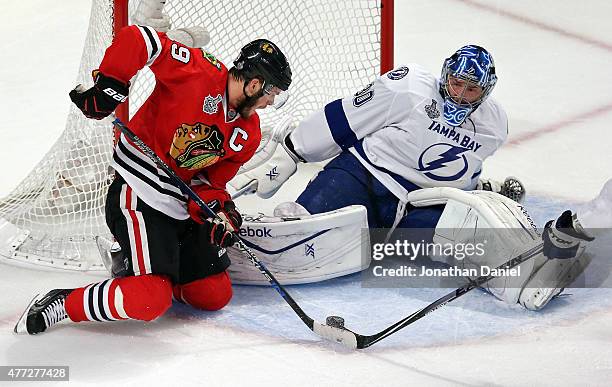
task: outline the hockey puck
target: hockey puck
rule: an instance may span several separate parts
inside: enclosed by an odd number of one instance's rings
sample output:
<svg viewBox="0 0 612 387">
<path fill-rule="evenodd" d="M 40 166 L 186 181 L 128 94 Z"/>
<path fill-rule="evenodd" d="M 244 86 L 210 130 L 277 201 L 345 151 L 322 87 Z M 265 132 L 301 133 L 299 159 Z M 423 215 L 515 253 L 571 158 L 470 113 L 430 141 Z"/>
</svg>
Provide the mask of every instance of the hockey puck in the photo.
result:
<svg viewBox="0 0 612 387">
<path fill-rule="evenodd" d="M 326 319 L 326 325 L 333 327 L 340 328 L 344 328 L 344 318 L 337 316 L 327 316 Z"/>
</svg>

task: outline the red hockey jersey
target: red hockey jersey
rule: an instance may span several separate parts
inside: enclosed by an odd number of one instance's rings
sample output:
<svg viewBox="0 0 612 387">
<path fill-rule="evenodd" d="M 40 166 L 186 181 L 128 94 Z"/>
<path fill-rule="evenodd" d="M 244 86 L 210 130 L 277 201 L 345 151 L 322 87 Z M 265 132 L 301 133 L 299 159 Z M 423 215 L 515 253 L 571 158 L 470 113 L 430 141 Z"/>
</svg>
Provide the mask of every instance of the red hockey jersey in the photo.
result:
<svg viewBox="0 0 612 387">
<path fill-rule="evenodd" d="M 259 117 L 256 113 L 245 119 L 229 109 L 227 98 L 228 69 L 211 54 L 197 48 L 189 48 L 146 26 L 128 26 L 119 32 L 105 54 L 99 70 L 106 75 L 127 82 L 144 66 L 149 66 L 156 79 L 156 85 L 150 96 L 130 121 L 128 126 L 170 166 L 181 179 L 194 187 L 204 201 L 230 199 L 225 190 L 226 183 L 234 177 L 240 166 L 252 157 L 261 140 Z M 185 219 L 189 217 L 186 206 L 187 198 L 155 164 L 122 135 L 116 145 L 111 164 L 142 200 L 152 207 L 176 219 Z"/>
</svg>

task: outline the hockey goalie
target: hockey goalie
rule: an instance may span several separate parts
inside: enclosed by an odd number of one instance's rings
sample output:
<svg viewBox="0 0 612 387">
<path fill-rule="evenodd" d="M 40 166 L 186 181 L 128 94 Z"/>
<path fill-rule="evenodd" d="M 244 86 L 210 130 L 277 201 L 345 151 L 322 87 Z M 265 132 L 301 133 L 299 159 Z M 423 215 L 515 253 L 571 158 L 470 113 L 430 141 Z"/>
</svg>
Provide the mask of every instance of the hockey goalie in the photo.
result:
<svg viewBox="0 0 612 387">
<path fill-rule="evenodd" d="M 370 243 L 356 231 L 360 227 L 395 229 L 431 229 L 430 242 L 449 243 L 488 240 L 488 254 L 480 259 L 462 261 L 464 267 L 488 266 L 497 267 L 531 247 L 543 243 L 543 252 L 520 265 L 521 277 L 500 277 L 487 282 L 487 291 L 510 304 L 518 303 L 531 310 L 541 309 L 575 279 L 589 263 L 588 254 L 583 254 L 586 244 L 594 238 L 582 226 L 574 213 L 567 211 L 547 223 L 543 232 L 539 232 L 521 202 L 526 192 L 518 178 L 507 178 L 503 183 L 480 178 L 484 160 L 495 152 L 507 139 L 508 123 L 504 108 L 490 95 L 498 79 L 491 54 L 481 46 L 469 45 L 461 48 L 444 61 L 440 78 L 435 77 L 416 64 L 401 66 L 379 77 L 357 94 L 330 102 L 295 126 L 289 118 L 270 132 L 256 154 L 229 184 L 237 194 L 254 193 L 264 199 L 272 197 L 295 172 L 299 162 L 319 162 L 331 159 L 293 203 L 283 203 L 276 208 L 274 218 L 258 217 L 246 223 L 241 233 L 271 264 L 278 263 L 277 269 L 294 279 L 288 283 L 304 282 L 336 276 L 366 268 L 370 263 L 357 246 Z M 241 269 L 233 273 L 235 280 L 246 282 L 256 281 L 256 272 Z M 232 269 L 247 267 L 239 252 L 232 252 Z M 316 235 L 317 246 L 326 246 L 327 251 L 315 250 L 313 242 Z M 449 257 L 436 257 L 443 262 L 450 265 Z M 355 228 L 350 228 L 349 213 L 353 217 Z M 315 276 L 308 276 L 315 266 L 319 273 Z M 300 245 L 300 251 L 290 249 Z M 342 217 L 347 223 L 337 222 Z"/>
</svg>

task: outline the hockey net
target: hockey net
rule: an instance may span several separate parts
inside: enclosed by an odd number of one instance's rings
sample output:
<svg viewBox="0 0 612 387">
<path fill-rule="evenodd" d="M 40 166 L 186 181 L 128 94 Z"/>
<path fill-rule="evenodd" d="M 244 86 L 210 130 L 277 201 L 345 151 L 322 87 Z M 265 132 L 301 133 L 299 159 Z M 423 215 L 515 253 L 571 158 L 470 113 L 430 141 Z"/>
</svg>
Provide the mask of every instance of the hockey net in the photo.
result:
<svg viewBox="0 0 612 387">
<path fill-rule="evenodd" d="M 312 0 L 296 1 L 274 0 L 231 0 L 215 1 L 167 0 L 162 9 L 171 21 L 171 28 L 203 26 L 210 32 L 211 41 L 204 47 L 229 67 L 241 47 L 251 40 L 264 37 L 276 42 L 289 59 L 294 74 L 290 99 L 281 111 L 289 111 L 297 121 L 332 100 L 356 91 L 371 81 L 373 76 L 392 67 L 392 1 L 370 0 Z M 107 189 L 112 179 L 112 171 L 109 166 L 112 155 L 113 136 L 111 118 L 98 121 L 87 119 L 75 107 L 71 106 L 64 132 L 31 173 L 6 197 L 0 201 L 0 257 L 9 263 L 70 270 L 103 270 L 95 242 L 95 236 L 110 237 L 104 218 L 104 206 Z M 131 22 L 142 7 L 142 1 L 162 4 L 162 1 L 93 0 L 88 31 L 76 82 L 88 87 L 92 84 L 91 71 L 99 66 L 105 49 L 111 42 L 115 29 Z M 132 81 L 129 102 L 129 116 L 133 114 L 144 101 L 154 86 L 154 80 L 149 70 L 144 68 Z M 260 114 L 263 128 L 273 126 L 280 113 L 268 109 Z"/>
</svg>

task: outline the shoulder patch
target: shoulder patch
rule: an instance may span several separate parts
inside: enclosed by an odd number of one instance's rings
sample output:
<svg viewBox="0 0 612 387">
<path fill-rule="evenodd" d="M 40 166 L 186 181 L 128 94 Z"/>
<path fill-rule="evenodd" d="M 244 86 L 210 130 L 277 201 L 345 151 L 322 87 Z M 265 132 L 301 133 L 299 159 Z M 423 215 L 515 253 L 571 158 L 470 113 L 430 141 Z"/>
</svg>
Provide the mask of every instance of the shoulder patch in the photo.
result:
<svg viewBox="0 0 612 387">
<path fill-rule="evenodd" d="M 398 68 L 391 71 L 387 73 L 387 77 L 392 80 L 398 80 L 403 78 L 408 74 L 409 70 L 409 68 L 405 66 L 402 66 Z"/>
<path fill-rule="evenodd" d="M 374 95 L 374 90 L 372 90 L 373 83 L 370 83 L 363 89 L 355 94 L 354 93 L 353 104 L 356 108 L 361 106 L 372 99 Z"/>
<path fill-rule="evenodd" d="M 213 65 L 217 70 L 221 71 L 221 64 L 217 58 L 212 54 L 202 49 L 203 58 L 205 59 Z"/>
</svg>

